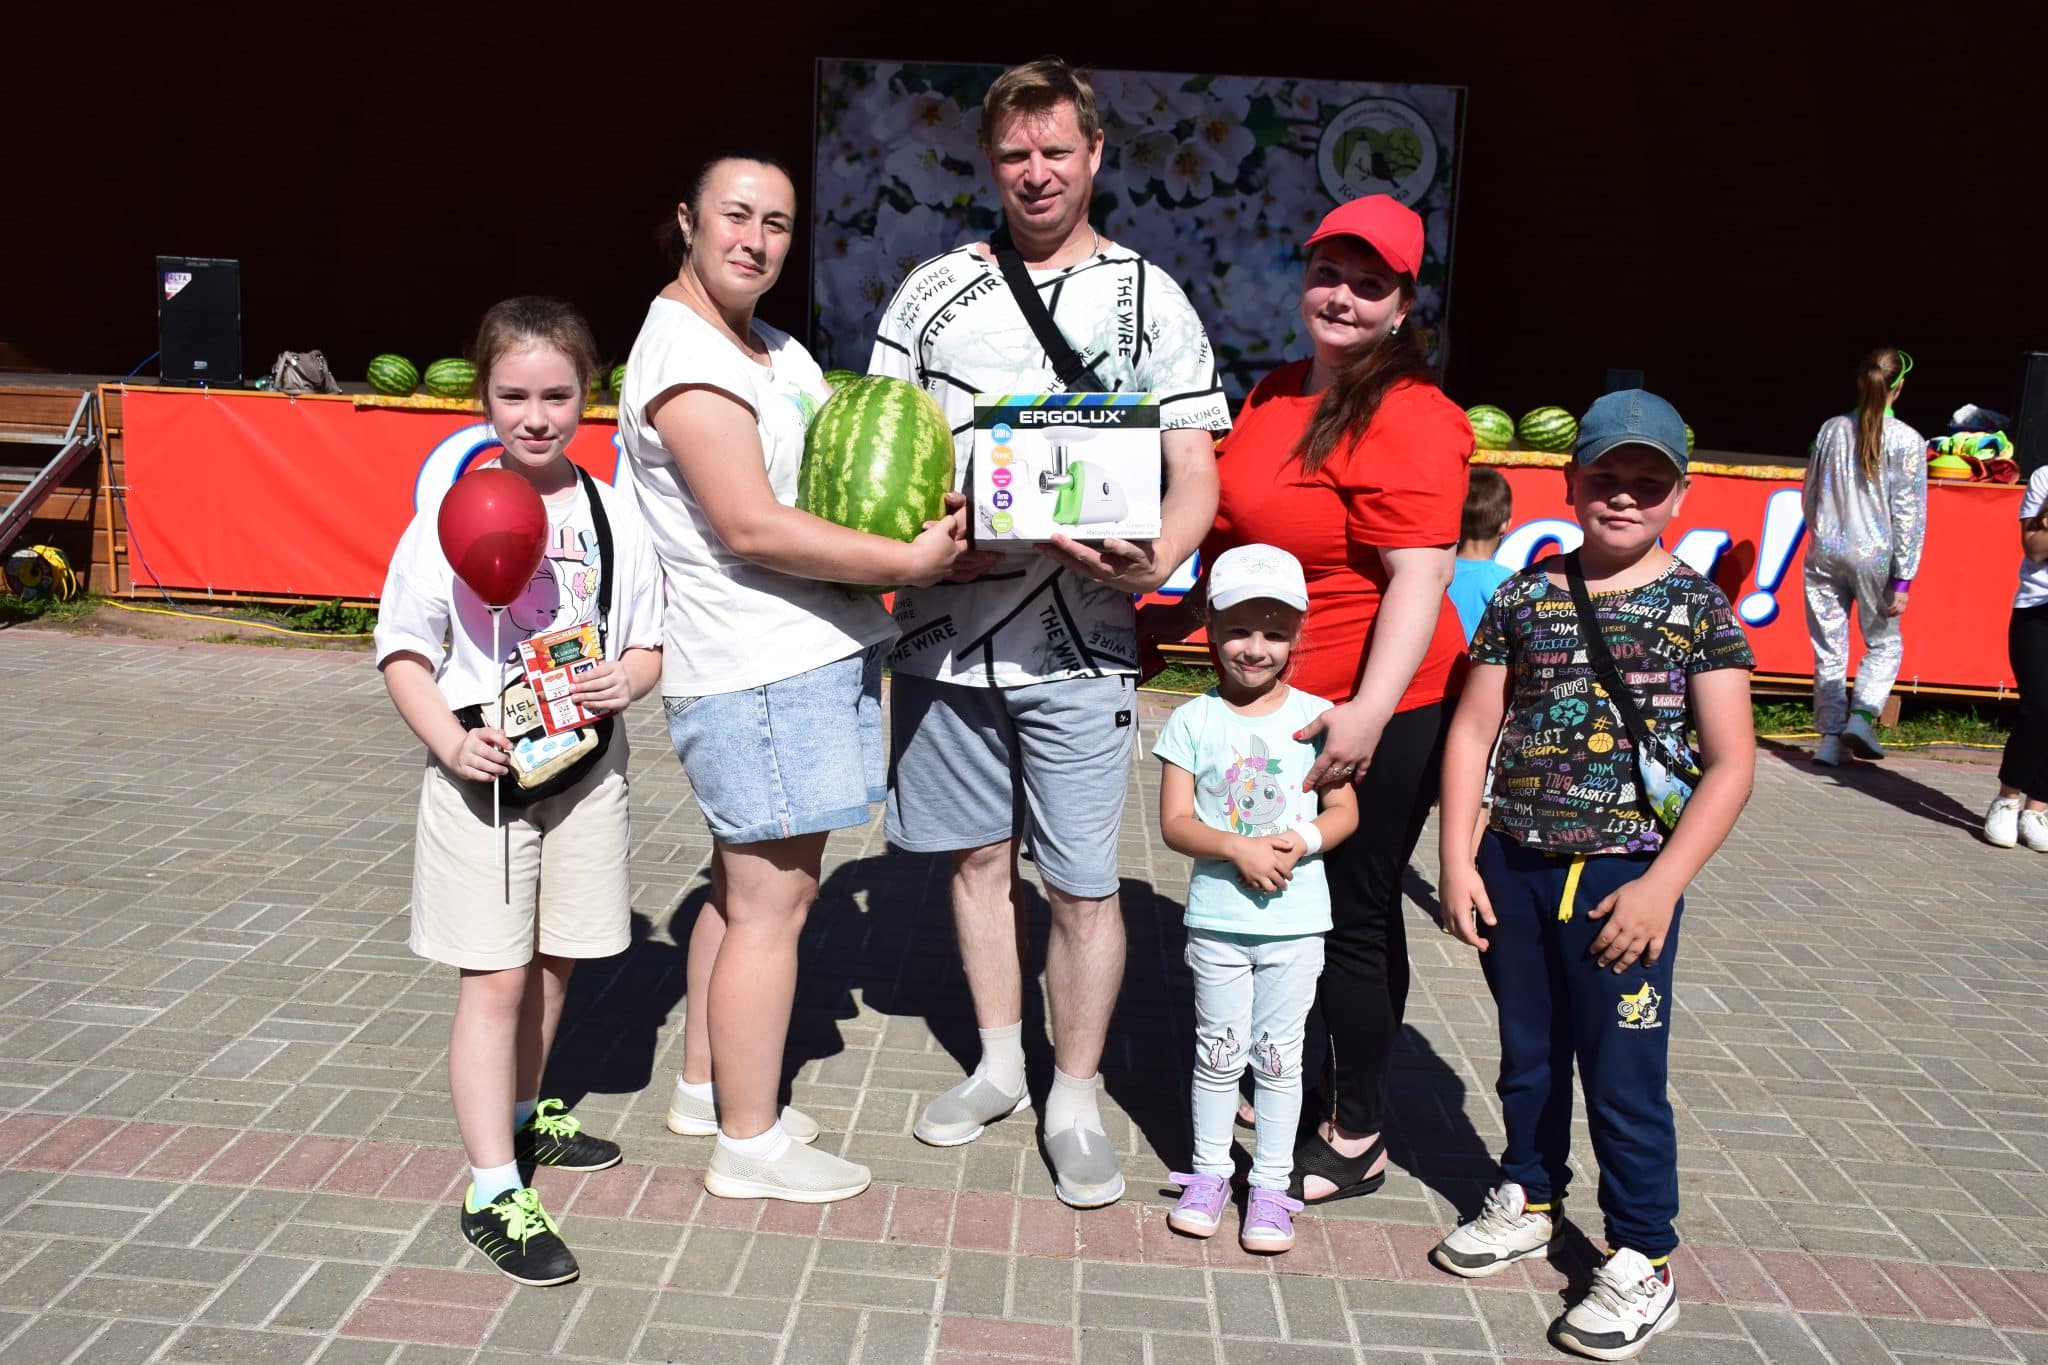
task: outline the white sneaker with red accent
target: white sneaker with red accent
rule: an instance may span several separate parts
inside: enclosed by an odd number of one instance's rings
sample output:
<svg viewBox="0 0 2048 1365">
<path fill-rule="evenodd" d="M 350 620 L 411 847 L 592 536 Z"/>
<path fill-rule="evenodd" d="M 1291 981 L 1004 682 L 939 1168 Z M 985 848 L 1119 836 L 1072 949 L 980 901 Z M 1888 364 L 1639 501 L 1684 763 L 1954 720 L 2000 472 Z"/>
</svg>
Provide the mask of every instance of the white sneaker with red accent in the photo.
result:
<svg viewBox="0 0 2048 1365">
<path fill-rule="evenodd" d="M 1589 1293 L 1559 1319 L 1552 1329 L 1553 1344 L 1577 1354 L 1603 1360 L 1626 1360 L 1640 1353 L 1651 1337 L 1676 1324 L 1679 1311 L 1669 1265 L 1654 1268 L 1643 1255 L 1627 1247 L 1615 1250 L 1595 1272 Z"/>
<path fill-rule="evenodd" d="M 1528 1209 L 1524 1188 L 1515 1182 L 1505 1182 L 1487 1194 L 1480 1212 L 1450 1233 L 1432 1250 L 1431 1259 L 1441 1268 L 1462 1277 L 1479 1278 L 1495 1275 L 1518 1260 L 1546 1253 L 1556 1230 L 1550 1212 Z"/>
</svg>

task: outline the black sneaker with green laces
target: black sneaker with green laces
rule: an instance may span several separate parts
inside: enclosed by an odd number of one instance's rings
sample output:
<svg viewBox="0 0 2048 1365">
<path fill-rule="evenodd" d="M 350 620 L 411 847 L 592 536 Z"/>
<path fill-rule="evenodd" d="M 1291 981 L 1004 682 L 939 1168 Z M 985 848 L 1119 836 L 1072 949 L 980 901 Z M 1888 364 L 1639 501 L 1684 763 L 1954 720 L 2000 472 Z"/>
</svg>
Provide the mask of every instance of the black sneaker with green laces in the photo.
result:
<svg viewBox="0 0 2048 1365">
<path fill-rule="evenodd" d="M 471 1206 L 474 1186 L 466 1194 L 460 1220 L 463 1237 L 488 1257 L 499 1271 L 522 1285 L 549 1286 L 576 1280 L 580 1270 L 574 1257 L 561 1238 L 555 1223 L 543 1210 L 536 1191 L 529 1187 L 504 1191 L 495 1201 L 476 1209 Z"/>
<path fill-rule="evenodd" d="M 621 1162 L 621 1148 L 615 1143 L 583 1133 L 580 1121 L 566 1112 L 566 1107 L 560 1099 L 542 1099 L 525 1125 L 514 1132 L 514 1153 L 517 1161 L 527 1166 L 546 1166 L 567 1171 L 593 1171 L 607 1168 Z"/>
</svg>

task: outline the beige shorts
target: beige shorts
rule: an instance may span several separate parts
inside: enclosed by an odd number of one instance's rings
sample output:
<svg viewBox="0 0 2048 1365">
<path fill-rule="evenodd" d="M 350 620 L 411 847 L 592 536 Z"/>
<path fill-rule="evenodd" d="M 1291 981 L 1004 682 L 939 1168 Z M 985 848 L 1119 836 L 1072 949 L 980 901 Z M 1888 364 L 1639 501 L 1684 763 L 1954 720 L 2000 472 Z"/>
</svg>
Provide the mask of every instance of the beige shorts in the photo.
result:
<svg viewBox="0 0 2048 1365">
<path fill-rule="evenodd" d="M 460 968 L 488 971 L 524 966 L 538 952 L 565 958 L 599 958 L 623 952 L 630 944 L 629 817 L 625 726 L 618 723 L 604 758 L 576 787 L 531 805 L 501 812 L 509 836 L 510 902 L 495 851 L 500 835 L 493 833 L 490 787 L 454 778 L 436 761 L 427 762 L 416 831 L 410 948 L 421 956 Z"/>
</svg>

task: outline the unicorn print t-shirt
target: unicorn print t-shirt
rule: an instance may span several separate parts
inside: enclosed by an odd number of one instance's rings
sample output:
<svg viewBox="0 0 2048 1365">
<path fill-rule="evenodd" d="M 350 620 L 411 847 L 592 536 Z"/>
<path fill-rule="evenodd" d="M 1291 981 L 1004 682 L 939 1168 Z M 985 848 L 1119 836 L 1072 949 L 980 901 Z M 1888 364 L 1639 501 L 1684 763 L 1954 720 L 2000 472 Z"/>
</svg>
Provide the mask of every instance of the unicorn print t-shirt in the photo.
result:
<svg viewBox="0 0 2048 1365">
<path fill-rule="evenodd" d="M 1156 757 L 1193 775 L 1196 817 L 1212 828 L 1252 837 L 1285 833 L 1318 817 L 1318 795 L 1300 789 L 1321 745 L 1294 740 L 1293 735 L 1332 703 L 1291 687 L 1285 701 L 1272 713 L 1250 717 L 1235 712 L 1213 690 L 1181 706 L 1169 717 L 1153 750 Z M 1258 893 L 1241 884 L 1234 863 L 1219 859 L 1196 859 L 1186 902 L 1185 925 L 1206 931 L 1276 937 L 1323 933 L 1331 928 L 1330 900 L 1320 855 L 1307 855 L 1296 865 L 1289 884 L 1278 893 Z"/>
</svg>

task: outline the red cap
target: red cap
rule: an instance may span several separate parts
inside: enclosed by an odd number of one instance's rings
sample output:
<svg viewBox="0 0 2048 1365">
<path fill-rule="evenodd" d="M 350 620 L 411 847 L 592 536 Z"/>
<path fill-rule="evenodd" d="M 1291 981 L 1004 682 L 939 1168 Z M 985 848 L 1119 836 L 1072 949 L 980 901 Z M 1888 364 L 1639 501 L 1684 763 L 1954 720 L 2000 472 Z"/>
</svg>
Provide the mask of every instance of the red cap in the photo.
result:
<svg viewBox="0 0 2048 1365">
<path fill-rule="evenodd" d="M 1354 236 L 1373 247 L 1394 270 L 1412 277 L 1419 275 L 1425 248 L 1425 229 L 1422 217 L 1396 199 L 1386 194 L 1374 194 L 1345 202 L 1326 215 L 1304 244 L 1304 251 L 1321 240 L 1337 236 Z"/>
</svg>

